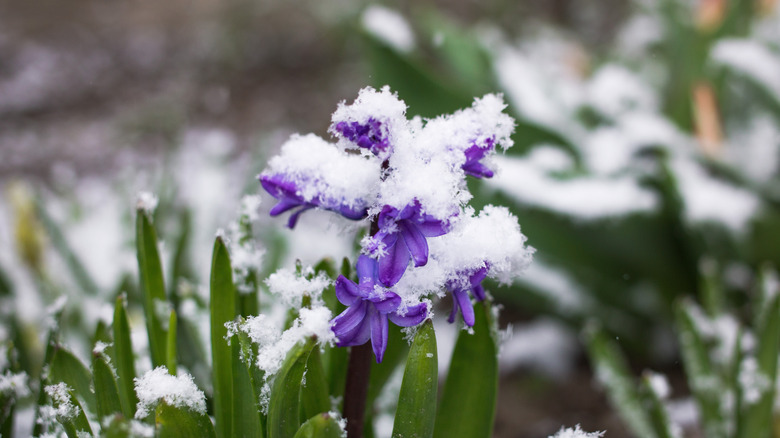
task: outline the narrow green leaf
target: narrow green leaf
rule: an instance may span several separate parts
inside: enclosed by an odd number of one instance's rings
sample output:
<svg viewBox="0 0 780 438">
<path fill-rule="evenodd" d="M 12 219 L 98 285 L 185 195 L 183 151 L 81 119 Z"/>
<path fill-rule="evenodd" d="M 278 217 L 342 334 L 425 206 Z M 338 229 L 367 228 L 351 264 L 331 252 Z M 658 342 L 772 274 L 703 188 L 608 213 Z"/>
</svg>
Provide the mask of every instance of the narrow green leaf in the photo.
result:
<svg viewBox="0 0 780 438">
<path fill-rule="evenodd" d="M 136 236 L 137 255 L 140 277 L 140 286 L 143 293 L 143 304 L 149 340 L 149 346 L 153 367 L 164 366 L 166 359 L 166 334 L 157 311 L 161 304 L 166 303 L 165 286 L 158 248 L 157 234 L 149 218 L 143 209 L 137 209 Z"/>
<path fill-rule="evenodd" d="M 744 416 L 741 425 L 741 437 L 745 438 L 761 436 L 771 429 L 772 425 L 773 403 L 775 395 L 775 387 L 777 378 L 778 358 L 780 343 L 780 295 L 775 285 L 768 281 L 763 282 L 765 302 L 763 311 L 757 320 L 755 329 L 758 341 L 756 352 L 757 370 L 752 371 L 766 380 L 766 386 L 760 389 L 760 398 L 753 403 L 746 403 Z"/>
<path fill-rule="evenodd" d="M 625 359 L 618 348 L 600 328 L 592 324 L 586 330 L 587 346 L 592 365 L 597 379 L 605 388 L 613 408 L 617 410 L 636 436 L 643 438 L 655 438 L 650 419 L 645 411 L 635 382 L 631 375 Z"/>
<path fill-rule="evenodd" d="M 367 406 L 371 406 L 383 389 L 396 369 L 403 364 L 403 360 L 408 356 L 409 348 L 409 344 L 405 339 L 400 327 L 393 325 L 389 326 L 388 344 L 381 364 L 371 360 L 371 367 L 367 397 Z"/>
<path fill-rule="evenodd" d="M 72 249 L 58 224 L 52 218 L 44 207 L 41 197 L 35 197 L 36 216 L 40 219 L 51 241 L 53 246 L 64 260 L 80 289 L 90 295 L 95 295 L 99 292 L 99 288 L 75 253 Z"/>
<path fill-rule="evenodd" d="M 455 436 L 470 438 L 488 437 L 492 435 L 495 413 L 498 383 L 498 372 L 497 345 L 491 333 L 492 327 L 488 314 L 489 310 L 482 302 L 475 306 L 475 318 L 474 333 L 470 334 L 466 331 L 460 331 L 454 350 L 436 419 L 435 437 L 440 438 Z"/>
<path fill-rule="evenodd" d="M 321 413 L 330 411 L 330 400 L 328 390 L 328 385 L 323 368 L 321 356 L 320 352 L 318 348 L 314 348 L 308 358 L 306 368 L 306 376 L 305 383 L 301 388 L 301 411 L 303 415 L 302 421 Z"/>
<path fill-rule="evenodd" d="M 119 296 L 116 300 L 113 319 L 114 355 L 114 359 L 117 372 L 119 397 L 123 413 L 126 418 L 133 418 L 138 400 L 134 388 L 134 380 L 136 376 L 133 353 L 130 334 L 130 330 L 126 314 L 125 303 L 123 296 Z"/>
<path fill-rule="evenodd" d="M 673 427 L 664 403 L 659 394 L 653 385 L 653 378 L 663 378 L 659 376 L 655 376 L 650 372 L 645 372 L 641 378 L 640 395 L 644 406 L 649 417 L 650 424 L 657 438 L 676 438 L 678 435 L 674 432 Z"/>
<path fill-rule="evenodd" d="M 91 389 L 92 381 L 91 374 L 85 365 L 71 353 L 59 345 L 55 350 L 50 367 L 48 379 L 51 384 L 63 382 L 69 386 L 80 399 L 85 401 L 88 409 L 92 412 L 96 412 L 97 409 L 95 395 Z"/>
<path fill-rule="evenodd" d="M 279 371 L 274 379 L 269 404 L 267 422 L 269 438 L 292 438 L 300 427 L 300 389 L 308 358 L 315 344 L 314 339 L 309 339 L 305 344 L 298 344 L 289 351 Z"/>
<path fill-rule="evenodd" d="M 242 347 L 237 336 L 231 339 L 231 345 L 233 373 L 233 436 L 238 437 L 245 437 L 262 438 L 264 434 L 260 414 L 260 409 L 258 405 L 259 395 L 255 390 L 255 386 L 252 380 L 250 367 L 254 367 L 253 364 L 246 364 L 241 360 L 240 353 Z"/>
<path fill-rule="evenodd" d="M 166 365 L 170 374 L 175 376 L 177 373 L 177 330 L 177 318 L 175 310 L 172 309 L 170 313 L 166 345 Z"/>
<path fill-rule="evenodd" d="M 81 438 L 85 432 L 90 436 L 93 434 L 88 420 L 84 411 L 83 407 L 75 395 L 74 391 L 70 390 L 69 393 L 70 403 L 77 409 L 78 413 L 74 419 L 60 420 L 58 421 L 64 426 L 66 433 L 69 438 Z"/>
<path fill-rule="evenodd" d="M 228 251 L 221 237 L 215 240 L 212 262 L 210 285 L 210 326 L 212 353 L 214 396 L 214 413 L 217 436 L 221 438 L 227 438 L 232 436 L 232 427 L 234 411 L 233 406 L 233 382 L 232 347 L 226 342 L 227 330 L 224 323 L 233 322 L 236 316 L 235 293 L 232 275 L 232 269 Z"/>
<path fill-rule="evenodd" d="M 117 385 L 112 371 L 107 363 L 103 353 L 93 353 L 92 363 L 92 367 L 98 419 L 102 421 L 106 417 L 123 412 L 119 396 Z"/>
<path fill-rule="evenodd" d="M 56 350 L 56 341 L 59 336 L 59 332 L 61 325 L 62 308 L 51 317 L 55 322 L 49 330 L 47 337 L 43 366 L 51 366 L 52 361 Z M 44 389 L 47 382 L 44 373 L 40 374 L 38 382 L 38 396 L 36 401 L 33 431 L 33 436 L 39 436 L 44 432 L 41 419 L 41 409 L 47 402 L 47 396 Z"/>
<path fill-rule="evenodd" d="M 337 421 L 327 413 L 322 413 L 314 416 L 304 423 L 294 436 L 294 438 L 339 438 L 343 437 L 343 432 Z"/>
<path fill-rule="evenodd" d="M 431 320 L 426 320 L 420 327 L 415 335 L 409 354 L 404 372 L 392 434 L 392 438 L 425 438 L 433 436 L 438 382 L 438 369 L 437 350 L 435 332 Z"/>
<path fill-rule="evenodd" d="M 155 414 L 158 438 L 212 438 L 216 437 L 214 428 L 208 416 L 185 408 L 174 407 L 162 402 L 161 402 L 155 410 Z"/>
<path fill-rule="evenodd" d="M 696 305 L 688 300 L 679 305 L 676 311 L 676 324 L 680 340 L 681 354 L 683 363 L 691 390 L 699 408 L 701 421 L 706 437 L 718 437 L 725 436 L 719 405 L 723 384 L 713 368 L 709 355 L 707 346 L 696 322 L 705 317 Z"/>
</svg>

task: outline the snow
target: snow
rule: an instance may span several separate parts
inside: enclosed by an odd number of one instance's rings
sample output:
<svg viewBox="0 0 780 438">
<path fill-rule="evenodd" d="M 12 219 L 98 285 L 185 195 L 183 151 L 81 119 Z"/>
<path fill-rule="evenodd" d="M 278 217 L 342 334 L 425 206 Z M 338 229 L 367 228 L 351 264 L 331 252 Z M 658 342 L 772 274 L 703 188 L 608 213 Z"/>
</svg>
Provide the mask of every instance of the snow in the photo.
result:
<svg viewBox="0 0 780 438">
<path fill-rule="evenodd" d="M 580 287 L 576 281 L 563 271 L 537 259 L 518 280 L 518 283 L 530 287 L 546 296 L 557 306 L 558 310 L 564 314 L 571 315 L 583 314 L 589 312 L 593 305 L 587 293 Z"/>
<path fill-rule="evenodd" d="M 647 371 L 645 375 L 647 376 L 650 386 L 652 390 L 656 395 L 659 399 L 663 400 L 668 399 L 671 393 L 671 389 L 668 381 L 665 375 L 658 373 Z"/>
<path fill-rule="evenodd" d="M 772 383 L 769 377 L 759 370 L 758 362 L 755 357 L 747 357 L 742 360 L 740 365 L 738 377 L 739 386 L 742 392 L 742 397 L 744 404 L 751 405 L 758 403 L 768 390 L 772 389 Z"/>
<path fill-rule="evenodd" d="M 189 409 L 202 415 L 206 413 L 205 395 L 195 384 L 191 375 L 185 373 L 179 376 L 170 375 L 165 366 L 161 366 L 147 372 L 141 378 L 135 378 L 135 390 L 139 400 L 135 417 L 140 420 L 151 414 L 155 406 L 161 401 L 173 407 Z"/>
<path fill-rule="evenodd" d="M 608 178 L 600 177 L 586 177 L 564 180 L 553 178 L 535 165 L 535 155 L 526 158 L 500 157 L 495 158 L 497 165 L 501 170 L 495 177 L 485 182 L 487 187 L 501 191 L 522 204 L 543 208 L 582 220 L 596 220 L 638 213 L 645 213 L 657 210 L 659 200 L 653 192 L 640 186 L 634 178 L 621 176 Z"/>
<path fill-rule="evenodd" d="M 330 286 L 331 281 L 324 272 L 320 272 L 318 275 L 314 276 L 313 269 L 310 267 L 304 271 L 313 278 L 306 278 L 308 275 L 298 275 L 293 270 L 287 269 L 281 269 L 269 276 L 265 282 L 271 292 L 281 299 L 284 305 L 293 308 L 300 308 L 303 296 L 309 296 L 315 301 L 319 301 L 323 290 Z"/>
<path fill-rule="evenodd" d="M 713 222 L 722 224 L 735 233 L 743 232 L 751 219 L 758 211 L 760 202 L 757 196 L 748 190 L 737 187 L 710 176 L 697 163 L 684 159 L 675 159 L 670 166 L 677 177 L 679 192 L 684 201 L 684 216 L 690 223 Z"/>
<path fill-rule="evenodd" d="M 50 421 L 56 419 L 60 421 L 68 421 L 73 419 L 79 415 L 80 411 L 78 407 L 71 403 L 70 392 L 72 389 L 66 384 L 61 382 L 57 384 L 45 386 L 44 390 L 54 403 L 55 408 L 50 406 L 42 408 L 41 413 L 42 419 Z"/>
<path fill-rule="evenodd" d="M 146 191 L 142 191 L 137 194 L 137 203 L 136 201 L 137 208 L 143 210 L 146 214 L 151 216 L 154 212 L 158 205 L 159 199 L 155 194 Z"/>
<path fill-rule="evenodd" d="M 401 14 L 396 11 L 390 9 L 382 6 L 373 5 L 366 8 L 363 13 L 361 22 L 364 29 L 383 42 L 400 52 L 407 53 L 412 51 L 415 46 L 415 38 L 411 27 Z"/>
<path fill-rule="evenodd" d="M 588 83 L 586 90 L 586 102 L 604 115 L 613 119 L 617 119 L 627 111 L 656 111 L 658 107 L 657 97 L 653 89 L 639 77 L 625 67 L 615 64 L 607 64 L 599 68 Z"/>
<path fill-rule="evenodd" d="M 710 56 L 714 62 L 732 68 L 749 77 L 770 92 L 776 101 L 780 101 L 780 56 L 760 43 L 749 39 L 729 38 L 719 40 L 712 49 Z"/>
<path fill-rule="evenodd" d="M 582 430 L 579 425 L 576 425 L 575 428 L 562 428 L 554 435 L 549 436 L 548 438 L 598 438 L 603 436 L 605 432 L 586 432 Z"/>
<path fill-rule="evenodd" d="M 30 392 L 28 385 L 28 376 L 25 372 L 13 373 L 7 370 L 4 374 L 0 374 L 0 395 L 19 399 L 28 396 Z"/>
</svg>

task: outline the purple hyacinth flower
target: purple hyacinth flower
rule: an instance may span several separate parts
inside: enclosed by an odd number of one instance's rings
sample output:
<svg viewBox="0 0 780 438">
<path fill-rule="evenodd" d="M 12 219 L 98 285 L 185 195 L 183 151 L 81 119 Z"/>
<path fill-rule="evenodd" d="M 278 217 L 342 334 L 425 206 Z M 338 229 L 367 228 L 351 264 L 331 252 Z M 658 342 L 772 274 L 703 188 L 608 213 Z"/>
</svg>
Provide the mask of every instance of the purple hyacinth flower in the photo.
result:
<svg viewBox="0 0 780 438">
<path fill-rule="evenodd" d="M 439 236 L 445 234 L 447 230 L 447 225 L 445 221 L 439 220 L 430 215 L 422 213 L 420 203 L 416 201 L 399 210 L 386 204 L 381 211 L 377 219 L 379 230 L 371 239 L 367 249 L 370 254 L 378 254 L 379 274 L 379 280 L 385 287 L 390 287 L 396 284 L 403 275 L 410 261 L 417 267 L 425 265 L 428 259 L 428 246 L 426 238 Z"/>
<path fill-rule="evenodd" d="M 272 174 L 268 175 L 261 175 L 259 179 L 263 188 L 272 196 L 279 201 L 270 211 L 270 216 L 276 216 L 293 209 L 298 209 L 289 217 L 287 226 L 292 229 L 296 224 L 301 214 L 306 211 L 313 208 L 318 207 L 337 212 L 349 219 L 356 220 L 363 219 L 367 214 L 367 209 L 365 206 L 359 207 L 350 205 L 346 203 L 325 199 L 318 197 L 307 201 L 300 195 L 301 191 L 297 183 L 289 178 L 282 174 Z"/>
<path fill-rule="evenodd" d="M 447 322 L 453 323 L 459 310 L 461 312 L 464 322 L 467 326 L 472 327 L 475 322 L 475 317 L 474 310 L 469 295 L 470 290 L 478 301 L 482 301 L 486 298 L 484 289 L 480 283 L 486 278 L 488 271 L 488 266 L 484 266 L 468 276 L 467 281 L 457 282 L 448 282 L 447 287 L 451 292 L 453 296 L 453 307 Z"/>
<path fill-rule="evenodd" d="M 375 156 L 385 157 L 390 145 L 388 139 L 382 131 L 382 122 L 370 117 L 366 123 L 341 121 L 332 125 L 331 132 L 338 134 L 357 145 L 358 147 L 370 150 Z"/>
<path fill-rule="evenodd" d="M 462 167 L 466 174 L 478 178 L 493 178 L 494 172 L 482 163 L 480 161 L 489 153 L 495 149 L 495 137 L 489 137 L 481 144 L 475 142 L 468 148 L 464 152 L 466 160 Z"/>
<path fill-rule="evenodd" d="M 331 321 L 331 328 L 338 340 L 337 345 L 341 347 L 362 345 L 370 339 L 377 363 L 381 363 L 387 346 L 390 321 L 399 326 L 408 327 L 420 324 L 428 315 L 428 306 L 424 303 L 406 307 L 404 313 L 398 312 L 402 300 L 397 294 L 382 287 L 377 278 L 379 269 L 377 261 L 362 254 L 357 263 L 358 285 L 342 275 L 335 281 L 335 289 L 338 300 L 343 304 L 349 307 Z"/>
</svg>

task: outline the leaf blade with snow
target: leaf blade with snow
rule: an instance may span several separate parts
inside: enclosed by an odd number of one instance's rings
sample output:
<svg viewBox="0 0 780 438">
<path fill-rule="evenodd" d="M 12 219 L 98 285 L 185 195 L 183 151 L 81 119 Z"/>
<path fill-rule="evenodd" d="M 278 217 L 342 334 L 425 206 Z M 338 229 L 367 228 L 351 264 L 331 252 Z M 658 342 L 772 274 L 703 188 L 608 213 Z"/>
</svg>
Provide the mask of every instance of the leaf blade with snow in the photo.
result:
<svg viewBox="0 0 780 438">
<path fill-rule="evenodd" d="M 226 342 L 227 330 L 225 324 L 233 321 L 236 313 L 235 302 L 235 293 L 232 276 L 232 269 L 227 249 L 221 237 L 216 238 L 213 251 L 210 285 L 210 328 L 212 351 L 212 370 L 214 389 L 214 411 L 217 437 L 232 437 L 233 410 L 233 382 L 232 347 Z"/>
<path fill-rule="evenodd" d="M 157 311 L 159 303 L 166 303 L 165 286 L 158 248 L 157 234 L 145 210 L 139 208 L 137 212 L 136 229 L 136 241 L 141 290 L 143 291 L 143 305 L 149 340 L 149 347 L 151 355 L 152 366 L 156 367 L 164 365 L 166 361 L 166 333 Z"/>
<path fill-rule="evenodd" d="M 288 353 L 282 365 L 273 382 L 267 417 L 268 438 L 292 438 L 300 427 L 300 388 L 306 365 L 307 360 L 315 344 L 314 339 L 310 339 L 305 343 L 295 345 Z"/>
</svg>

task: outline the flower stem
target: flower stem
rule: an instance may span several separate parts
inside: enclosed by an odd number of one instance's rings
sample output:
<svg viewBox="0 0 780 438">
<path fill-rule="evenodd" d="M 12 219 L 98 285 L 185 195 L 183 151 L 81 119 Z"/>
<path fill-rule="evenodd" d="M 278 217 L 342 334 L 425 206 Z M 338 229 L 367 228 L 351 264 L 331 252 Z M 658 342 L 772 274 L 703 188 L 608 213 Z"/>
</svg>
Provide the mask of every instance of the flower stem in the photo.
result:
<svg viewBox="0 0 780 438">
<path fill-rule="evenodd" d="M 344 399 L 344 416 L 347 421 L 346 429 L 348 438 L 361 438 L 363 434 L 363 429 L 366 400 L 370 374 L 372 350 L 370 342 L 366 342 L 365 344 L 358 346 L 351 347 L 347 375 Z"/>
</svg>

